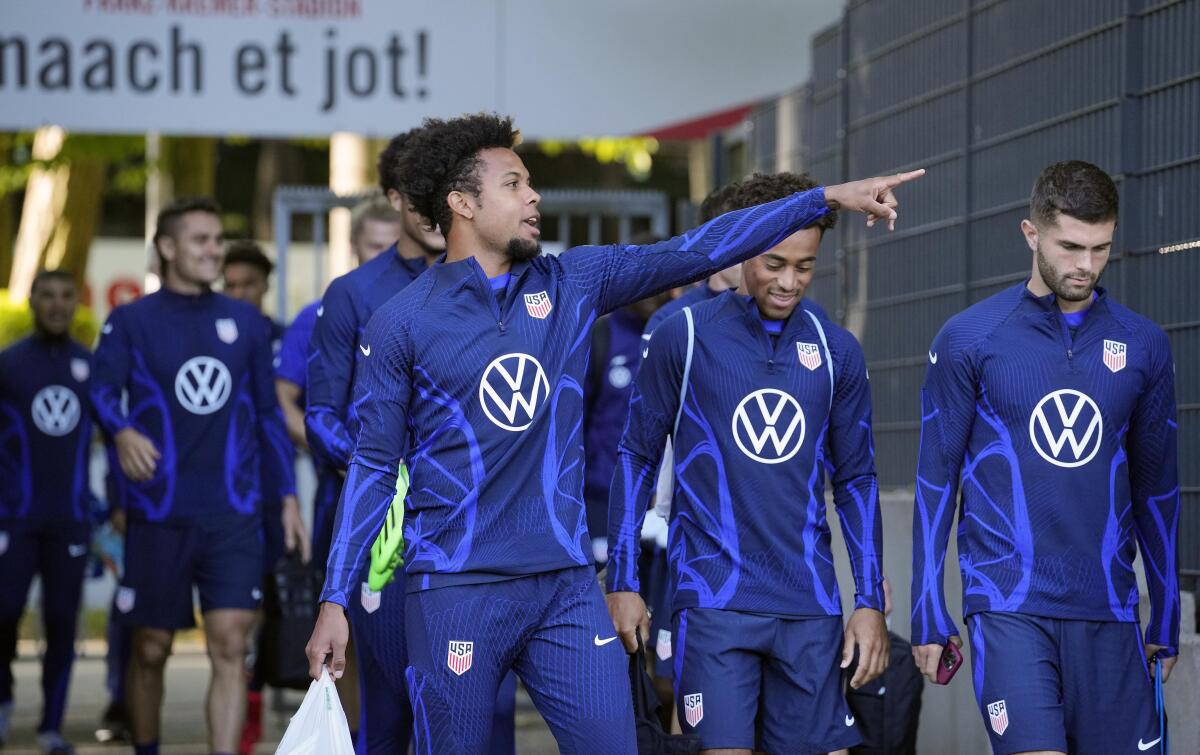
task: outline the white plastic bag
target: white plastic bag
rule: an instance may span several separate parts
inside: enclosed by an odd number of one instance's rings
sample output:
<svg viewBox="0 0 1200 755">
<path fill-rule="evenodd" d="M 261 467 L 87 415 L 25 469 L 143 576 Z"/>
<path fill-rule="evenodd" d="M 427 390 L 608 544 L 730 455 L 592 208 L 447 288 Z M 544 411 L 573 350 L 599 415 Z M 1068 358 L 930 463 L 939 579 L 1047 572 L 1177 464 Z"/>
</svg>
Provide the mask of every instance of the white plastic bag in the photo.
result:
<svg viewBox="0 0 1200 755">
<path fill-rule="evenodd" d="M 336 689 L 327 668 L 323 666 L 320 679 L 312 682 L 298 710 L 291 720 L 275 755 L 353 755 L 354 751 L 350 735 L 349 725 Z"/>
</svg>

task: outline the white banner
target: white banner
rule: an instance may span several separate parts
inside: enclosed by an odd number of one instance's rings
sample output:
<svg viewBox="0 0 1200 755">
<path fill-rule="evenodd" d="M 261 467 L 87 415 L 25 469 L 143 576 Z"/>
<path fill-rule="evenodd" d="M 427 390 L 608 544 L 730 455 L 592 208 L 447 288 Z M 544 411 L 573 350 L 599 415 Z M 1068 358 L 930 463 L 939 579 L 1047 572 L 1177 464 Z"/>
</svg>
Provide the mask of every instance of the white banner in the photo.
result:
<svg viewBox="0 0 1200 755">
<path fill-rule="evenodd" d="M 384 137 L 417 124 L 424 117 L 493 110 L 514 115 L 527 137 L 568 137 L 638 133 L 755 101 L 799 85 L 808 78 L 810 35 L 839 17 L 841 0 L 609 0 L 600 4 L 566 0 L 72 0 L 3 0 L 0 16 L 0 129 L 29 129 L 53 123 L 75 131 L 276 136 L 322 135 L 341 130 Z"/>
</svg>

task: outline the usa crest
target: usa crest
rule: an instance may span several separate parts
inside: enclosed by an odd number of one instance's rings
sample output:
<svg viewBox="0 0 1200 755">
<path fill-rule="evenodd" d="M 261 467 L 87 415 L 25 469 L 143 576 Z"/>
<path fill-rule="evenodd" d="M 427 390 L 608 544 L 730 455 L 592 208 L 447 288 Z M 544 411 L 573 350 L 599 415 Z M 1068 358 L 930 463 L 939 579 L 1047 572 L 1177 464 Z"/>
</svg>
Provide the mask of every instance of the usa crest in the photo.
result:
<svg viewBox="0 0 1200 755">
<path fill-rule="evenodd" d="M 80 358 L 73 358 L 70 363 L 71 373 L 74 379 L 78 382 L 83 382 L 87 380 L 90 375 L 90 366 L 87 360 Z"/>
<path fill-rule="evenodd" d="M 819 345 L 810 343 L 797 342 L 799 360 L 802 365 L 813 372 L 821 366 L 822 360 Z"/>
<path fill-rule="evenodd" d="M 0 556 L 7 552 L 9 544 L 9 536 L 8 532 L 0 531 Z"/>
<path fill-rule="evenodd" d="M 669 659 L 672 655 L 672 638 L 670 630 L 664 629 L 660 629 L 657 636 L 655 651 L 658 659 L 663 660 Z"/>
<path fill-rule="evenodd" d="M 539 319 L 545 319 L 552 310 L 552 304 L 546 291 L 533 294 L 525 294 L 524 299 L 527 311 L 530 316 Z"/>
<path fill-rule="evenodd" d="M 449 641 L 448 646 L 447 664 L 451 671 L 460 677 L 471 668 L 473 656 L 473 642 L 467 641 Z"/>
<path fill-rule="evenodd" d="M 215 321 L 217 334 L 221 341 L 227 344 L 232 344 L 238 339 L 238 328 L 235 320 L 231 318 L 220 318 Z"/>
<path fill-rule="evenodd" d="M 381 592 L 373 591 L 367 582 L 363 582 L 361 585 L 360 601 L 363 608 L 368 614 L 372 614 L 380 608 L 381 602 Z"/>
<path fill-rule="evenodd" d="M 685 719 L 690 727 L 694 728 L 700 723 L 704 716 L 703 706 L 702 693 L 692 693 L 684 696 Z"/>
<path fill-rule="evenodd" d="M 1102 358 L 1105 365 L 1111 372 L 1115 373 L 1125 368 L 1127 361 L 1127 345 L 1121 342 L 1105 339 L 1103 343 L 1103 351 Z"/>
<path fill-rule="evenodd" d="M 128 613 L 133 609 L 135 602 L 135 592 L 133 588 L 126 586 L 122 586 L 118 588 L 115 598 L 115 607 L 122 613 Z"/>
<path fill-rule="evenodd" d="M 1005 700 L 1000 700 L 987 705 L 991 727 L 996 734 L 1002 736 L 1008 727 L 1009 722 Z"/>
</svg>

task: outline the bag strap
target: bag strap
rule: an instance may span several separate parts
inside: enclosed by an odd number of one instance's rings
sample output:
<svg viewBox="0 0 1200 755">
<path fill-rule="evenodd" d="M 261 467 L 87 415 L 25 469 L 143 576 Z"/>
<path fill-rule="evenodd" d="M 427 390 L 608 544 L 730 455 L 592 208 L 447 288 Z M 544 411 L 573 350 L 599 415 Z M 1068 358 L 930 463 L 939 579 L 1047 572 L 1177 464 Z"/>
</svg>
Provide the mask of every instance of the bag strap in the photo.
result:
<svg viewBox="0 0 1200 755">
<path fill-rule="evenodd" d="M 685 317 L 687 330 L 687 344 L 684 368 L 680 389 L 679 405 L 673 431 L 672 438 L 677 434 L 686 399 L 694 349 L 694 324 L 693 315 L 690 307 L 685 307 L 682 311 Z"/>
<path fill-rule="evenodd" d="M 829 406 L 832 407 L 832 403 L 835 390 L 835 381 L 834 366 L 824 329 L 819 320 L 811 311 L 806 309 L 805 312 L 812 321 L 816 329 L 825 354 L 825 359 L 830 380 L 830 391 Z"/>
</svg>

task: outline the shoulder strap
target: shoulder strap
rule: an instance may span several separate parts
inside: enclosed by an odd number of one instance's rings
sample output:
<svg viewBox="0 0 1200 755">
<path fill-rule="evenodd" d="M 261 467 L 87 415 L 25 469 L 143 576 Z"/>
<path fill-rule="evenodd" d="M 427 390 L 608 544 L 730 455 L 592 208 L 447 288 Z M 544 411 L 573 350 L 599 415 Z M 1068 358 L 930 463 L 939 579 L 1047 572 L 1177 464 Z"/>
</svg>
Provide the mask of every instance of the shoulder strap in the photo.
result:
<svg viewBox="0 0 1200 755">
<path fill-rule="evenodd" d="M 805 312 L 812 321 L 816 329 L 825 354 L 825 359 L 830 380 L 830 406 L 832 406 L 833 395 L 835 391 L 834 372 L 834 366 L 833 361 L 824 330 L 818 318 L 810 311 L 806 309 Z"/>
<path fill-rule="evenodd" d="M 689 306 L 682 309 L 685 318 L 687 330 L 687 344 L 684 368 L 680 388 L 679 404 L 672 437 L 677 433 L 686 398 L 694 347 L 694 324 L 692 312 Z"/>
</svg>

